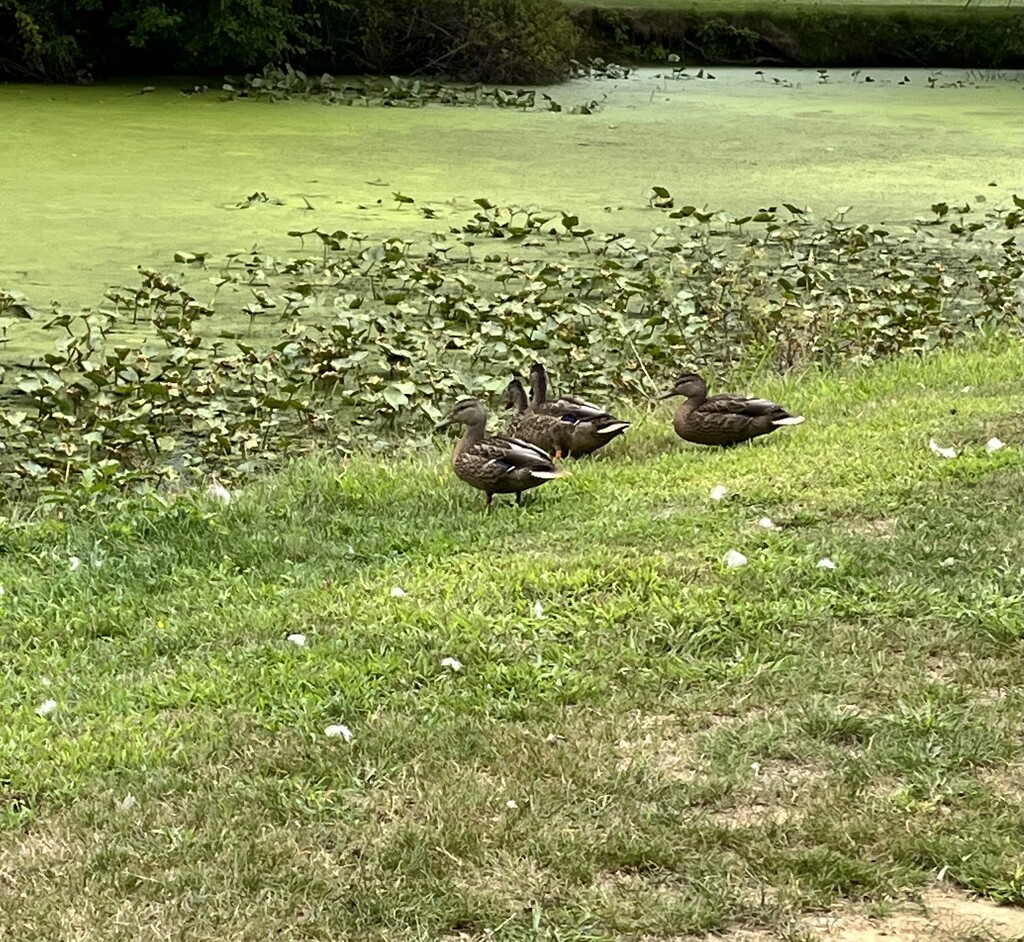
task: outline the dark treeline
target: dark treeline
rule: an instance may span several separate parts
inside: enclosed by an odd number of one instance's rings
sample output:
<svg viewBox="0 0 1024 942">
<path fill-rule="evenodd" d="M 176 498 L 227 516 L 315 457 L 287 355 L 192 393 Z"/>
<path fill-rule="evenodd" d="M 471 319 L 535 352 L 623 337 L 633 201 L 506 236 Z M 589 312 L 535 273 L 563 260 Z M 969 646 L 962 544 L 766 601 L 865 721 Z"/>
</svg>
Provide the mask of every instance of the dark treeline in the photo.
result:
<svg viewBox="0 0 1024 942">
<path fill-rule="evenodd" d="M 155 0 L 0 0 L 0 79 L 68 81 L 120 75 L 189 74 L 211 76 L 289 64 L 308 73 L 428 75 L 494 83 L 542 83 L 559 79 L 581 50 L 628 62 L 663 62 L 671 52 L 702 64 L 741 64 L 964 67 L 1005 69 L 1024 67 L 1024 16 L 1019 8 L 882 6 L 839 8 L 765 6 L 726 16 L 713 10 L 577 8 L 572 15 L 558 0 L 197 0 L 171 5 Z"/>
<path fill-rule="evenodd" d="M 562 6 L 552 0 L 243 0 L 210 0 L 168 4 L 155 0 L 0 0 L 0 77 L 25 80 L 65 81 L 121 74 L 190 73 L 208 75 L 259 68 L 266 64 L 288 62 L 304 70 L 343 73 L 431 72 L 469 81 L 515 82 L 548 81 L 561 76 L 575 52 L 580 36 Z"/>
<path fill-rule="evenodd" d="M 897 5 L 818 5 L 810 3 L 780 4 L 765 0 L 745 10 L 724 14 L 711 8 L 699 10 L 692 6 L 615 9 L 602 7 L 580 8 L 574 19 L 592 45 L 614 61 L 656 60 L 674 52 L 690 62 L 715 65 L 760 64 L 813 67 L 957 67 L 981 69 L 1024 69 L 1024 12 L 1019 5 L 996 6 L 957 2 L 921 5 L 909 0 Z"/>
</svg>

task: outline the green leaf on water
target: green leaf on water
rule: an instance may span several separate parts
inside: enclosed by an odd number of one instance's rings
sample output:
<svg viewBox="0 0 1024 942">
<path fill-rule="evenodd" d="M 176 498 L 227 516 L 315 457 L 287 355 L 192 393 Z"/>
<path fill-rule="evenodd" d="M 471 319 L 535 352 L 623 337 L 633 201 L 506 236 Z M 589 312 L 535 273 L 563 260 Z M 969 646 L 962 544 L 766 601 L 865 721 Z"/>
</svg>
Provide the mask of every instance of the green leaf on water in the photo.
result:
<svg viewBox="0 0 1024 942">
<path fill-rule="evenodd" d="M 382 396 L 386 403 L 396 409 L 409 403 L 408 396 L 401 390 L 397 384 L 387 386 L 383 391 Z"/>
<path fill-rule="evenodd" d="M 46 469 L 38 463 L 32 460 L 27 459 L 19 462 L 19 467 L 27 474 L 32 477 L 40 477 L 46 473 Z"/>
</svg>

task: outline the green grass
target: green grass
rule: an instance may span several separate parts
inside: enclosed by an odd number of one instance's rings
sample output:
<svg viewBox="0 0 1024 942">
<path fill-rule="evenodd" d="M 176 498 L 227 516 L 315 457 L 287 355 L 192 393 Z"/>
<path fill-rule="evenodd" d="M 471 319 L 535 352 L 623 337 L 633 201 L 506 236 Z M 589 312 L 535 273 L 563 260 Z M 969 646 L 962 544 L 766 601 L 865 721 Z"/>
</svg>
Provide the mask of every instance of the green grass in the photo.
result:
<svg viewBox="0 0 1024 942">
<path fill-rule="evenodd" d="M 672 434 L 666 404 L 642 414 L 625 438 L 516 508 L 506 497 L 490 515 L 446 465 L 451 443 L 391 464 L 366 456 L 344 466 L 306 461 L 238 491 L 227 508 L 186 495 L 165 508 L 139 501 L 102 513 L 10 518 L 0 531 L 0 708 L 0 937 L 29 942 L 57 939 L 480 939 L 666 939 L 739 925 L 787 931 L 802 911 L 908 895 L 944 868 L 947 882 L 1023 904 L 1020 874 L 1024 624 L 1020 344 L 1005 344 L 840 374 L 765 381 L 756 390 L 806 414 L 807 423 L 726 453 L 682 445 Z M 954 461 L 932 455 L 929 436 L 963 451 Z M 749 556 L 748 566 L 728 571 L 721 559 L 733 547 Z M 323 735 L 336 722 L 352 727 L 352 743 Z M 1008 446 L 990 456 L 983 443 L 995 434 Z M 464 662 L 456 675 L 439 666 L 446 655 Z M 49 697 L 59 705 L 46 719 L 34 712 Z M 720 482 L 731 494 L 716 503 L 707 495 Z M 292 631 L 307 635 L 306 648 L 285 641 Z"/>
</svg>

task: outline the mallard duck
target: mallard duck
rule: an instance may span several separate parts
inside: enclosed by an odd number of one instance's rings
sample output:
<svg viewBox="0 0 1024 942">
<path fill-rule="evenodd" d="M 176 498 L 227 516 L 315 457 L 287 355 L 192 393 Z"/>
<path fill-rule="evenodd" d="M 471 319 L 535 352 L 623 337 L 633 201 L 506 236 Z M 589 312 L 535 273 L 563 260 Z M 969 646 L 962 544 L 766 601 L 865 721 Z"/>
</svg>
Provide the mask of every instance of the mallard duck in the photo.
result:
<svg viewBox="0 0 1024 942">
<path fill-rule="evenodd" d="M 563 422 L 559 416 L 534 411 L 529 408 L 527 395 L 522 383 L 516 376 L 505 389 L 506 409 L 513 409 L 514 413 L 509 423 L 508 434 L 538 446 L 550 454 L 560 457 L 569 451 L 571 427 L 568 423 Z"/>
<path fill-rule="evenodd" d="M 775 431 L 778 427 L 803 423 L 805 417 L 792 415 L 779 404 L 763 399 L 724 394 L 708 397 L 706 383 L 698 374 L 684 372 L 676 380 L 673 388 L 658 398 L 665 399 L 677 396 L 687 397 L 675 413 L 673 425 L 677 435 L 688 442 L 727 447 Z"/>
<path fill-rule="evenodd" d="M 530 372 L 530 385 L 531 389 L 530 410 L 537 413 L 556 417 L 568 427 L 567 450 L 556 453 L 556 457 L 578 457 L 591 454 L 628 429 L 630 423 L 616 418 L 596 405 L 574 397 L 562 396 L 550 402 L 547 398 L 547 375 L 543 364 L 533 363 Z"/>
<path fill-rule="evenodd" d="M 466 398 L 457 403 L 449 416 L 436 427 L 438 431 L 456 423 L 466 425 L 466 431 L 455 447 L 452 462 L 455 474 L 462 480 L 486 493 L 486 508 L 490 508 L 493 495 L 497 493 L 515 493 L 517 505 L 522 503 L 522 492 L 540 485 L 563 474 L 552 462 L 551 457 L 539 447 L 516 438 L 486 433 L 486 410 L 480 402 L 473 398 Z"/>
</svg>

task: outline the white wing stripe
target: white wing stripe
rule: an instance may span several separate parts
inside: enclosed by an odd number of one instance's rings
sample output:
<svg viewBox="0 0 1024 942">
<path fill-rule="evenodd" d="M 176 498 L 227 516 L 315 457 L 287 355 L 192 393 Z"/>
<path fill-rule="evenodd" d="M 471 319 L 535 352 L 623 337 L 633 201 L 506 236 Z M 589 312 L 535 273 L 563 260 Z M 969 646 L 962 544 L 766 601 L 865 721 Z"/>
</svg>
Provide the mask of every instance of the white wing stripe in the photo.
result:
<svg viewBox="0 0 1024 942">
<path fill-rule="evenodd" d="M 541 448 L 532 444 L 519 439 L 511 438 L 505 439 L 514 446 L 508 450 L 512 454 L 516 454 L 522 458 L 540 458 L 546 461 L 550 461 L 550 455 Z"/>
</svg>

